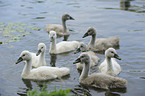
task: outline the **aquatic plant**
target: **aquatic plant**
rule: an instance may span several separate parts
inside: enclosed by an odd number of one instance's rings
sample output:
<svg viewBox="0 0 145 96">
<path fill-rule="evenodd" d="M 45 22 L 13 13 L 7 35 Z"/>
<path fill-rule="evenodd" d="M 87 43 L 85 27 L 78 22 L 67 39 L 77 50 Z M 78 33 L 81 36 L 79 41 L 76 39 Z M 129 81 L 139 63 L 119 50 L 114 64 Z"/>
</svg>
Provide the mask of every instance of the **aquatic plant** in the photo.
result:
<svg viewBox="0 0 145 96">
<path fill-rule="evenodd" d="M 25 23 L 8 23 L 0 22 L 0 37 L 1 41 L 0 39 L 0 44 L 7 44 L 13 42 L 19 41 L 22 37 L 26 37 L 24 36 L 31 34 L 32 31 L 40 31 L 40 28 L 37 27 L 32 25 L 29 25 Z"/>
<path fill-rule="evenodd" d="M 70 89 L 66 89 L 66 90 L 59 89 L 59 90 L 55 88 L 55 91 L 50 92 L 45 90 L 46 91 L 41 90 L 41 91 L 36 90 L 36 89 L 33 91 L 28 91 L 27 94 L 29 96 L 71 96 L 70 93 Z"/>
</svg>

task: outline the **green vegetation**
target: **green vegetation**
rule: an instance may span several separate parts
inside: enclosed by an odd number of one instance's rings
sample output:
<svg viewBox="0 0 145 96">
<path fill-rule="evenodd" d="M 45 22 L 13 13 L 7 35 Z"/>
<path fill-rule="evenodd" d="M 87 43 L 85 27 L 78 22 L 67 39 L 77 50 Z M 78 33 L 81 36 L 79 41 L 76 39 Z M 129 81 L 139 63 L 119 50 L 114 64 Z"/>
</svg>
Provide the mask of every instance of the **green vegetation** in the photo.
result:
<svg viewBox="0 0 145 96">
<path fill-rule="evenodd" d="M 21 38 L 26 36 L 27 35 L 31 34 L 31 31 L 40 31 L 40 28 L 36 27 L 31 25 L 31 26 L 25 23 L 9 23 L 7 24 L 3 22 L 0 22 L 0 44 L 7 44 L 13 42 L 19 41 Z"/>
<path fill-rule="evenodd" d="M 27 94 L 29 96 L 71 96 L 70 93 L 70 91 L 71 89 L 62 90 L 62 89 L 59 90 L 55 88 L 55 91 L 50 92 L 48 91 L 37 91 L 36 89 L 33 91 L 28 91 Z"/>
<path fill-rule="evenodd" d="M 145 77 L 140 77 L 141 79 L 145 79 Z"/>
</svg>

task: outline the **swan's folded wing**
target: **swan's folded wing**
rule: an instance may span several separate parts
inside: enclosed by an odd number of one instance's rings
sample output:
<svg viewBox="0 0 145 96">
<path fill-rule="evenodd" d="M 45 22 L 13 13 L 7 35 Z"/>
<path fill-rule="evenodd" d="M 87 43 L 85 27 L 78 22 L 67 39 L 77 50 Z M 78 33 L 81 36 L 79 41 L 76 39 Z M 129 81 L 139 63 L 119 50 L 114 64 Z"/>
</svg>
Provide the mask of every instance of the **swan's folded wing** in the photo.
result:
<svg viewBox="0 0 145 96">
<path fill-rule="evenodd" d="M 46 31 L 48 32 L 54 30 L 52 31 L 56 31 L 56 33 L 63 33 L 63 26 L 59 24 L 47 24 L 46 27 Z"/>
</svg>

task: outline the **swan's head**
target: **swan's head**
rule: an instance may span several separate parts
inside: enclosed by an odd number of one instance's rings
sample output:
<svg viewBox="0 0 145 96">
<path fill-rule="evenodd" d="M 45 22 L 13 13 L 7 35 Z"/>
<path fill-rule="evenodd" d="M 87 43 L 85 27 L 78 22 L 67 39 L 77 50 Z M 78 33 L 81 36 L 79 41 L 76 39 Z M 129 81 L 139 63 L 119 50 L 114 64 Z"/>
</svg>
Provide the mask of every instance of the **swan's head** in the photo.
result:
<svg viewBox="0 0 145 96">
<path fill-rule="evenodd" d="M 56 37 L 56 32 L 54 31 L 50 31 L 49 35 L 50 41 L 51 43 Z"/>
<path fill-rule="evenodd" d="M 22 61 L 27 61 L 31 59 L 32 58 L 30 52 L 28 51 L 22 51 L 20 55 L 18 60 L 17 60 L 16 64 L 20 63 Z"/>
<path fill-rule="evenodd" d="M 96 35 L 96 29 L 93 27 L 89 27 L 87 31 L 82 38 L 84 38 L 88 36 L 91 36 Z"/>
<path fill-rule="evenodd" d="M 36 55 L 37 57 L 41 52 L 45 52 L 46 48 L 46 45 L 43 43 L 39 43 L 38 46 L 38 51 Z"/>
<path fill-rule="evenodd" d="M 64 14 L 63 13 L 62 18 L 64 21 L 69 20 L 76 20 L 73 18 L 68 14 Z"/>
<path fill-rule="evenodd" d="M 87 45 L 85 43 L 81 42 L 78 48 L 74 53 L 75 54 L 81 52 L 86 52 L 87 50 Z"/>
<path fill-rule="evenodd" d="M 115 49 L 113 48 L 108 48 L 105 52 L 105 57 L 114 58 L 119 59 L 117 60 L 121 60 L 121 59 L 118 55 Z"/>
<path fill-rule="evenodd" d="M 90 59 L 89 55 L 84 52 L 85 53 L 83 53 L 75 60 L 76 61 L 72 63 L 75 64 L 80 62 L 82 63 L 89 64 L 90 63 Z"/>
</svg>

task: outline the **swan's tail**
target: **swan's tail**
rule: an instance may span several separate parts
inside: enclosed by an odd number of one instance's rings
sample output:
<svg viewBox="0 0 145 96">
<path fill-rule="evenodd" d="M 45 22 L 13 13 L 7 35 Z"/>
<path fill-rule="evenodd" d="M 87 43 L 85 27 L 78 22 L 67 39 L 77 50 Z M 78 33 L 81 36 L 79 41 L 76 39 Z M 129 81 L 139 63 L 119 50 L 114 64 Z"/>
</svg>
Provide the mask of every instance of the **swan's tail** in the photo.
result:
<svg viewBox="0 0 145 96">
<path fill-rule="evenodd" d="M 68 75 L 70 73 L 70 69 L 65 67 L 62 67 L 62 69 L 61 67 L 59 71 L 61 75 L 60 77 Z"/>
<path fill-rule="evenodd" d="M 116 81 L 115 79 L 113 83 L 115 84 L 111 84 L 113 85 L 109 87 L 112 88 L 126 88 L 127 82 L 127 80 L 120 78 L 116 78 Z"/>
</svg>

